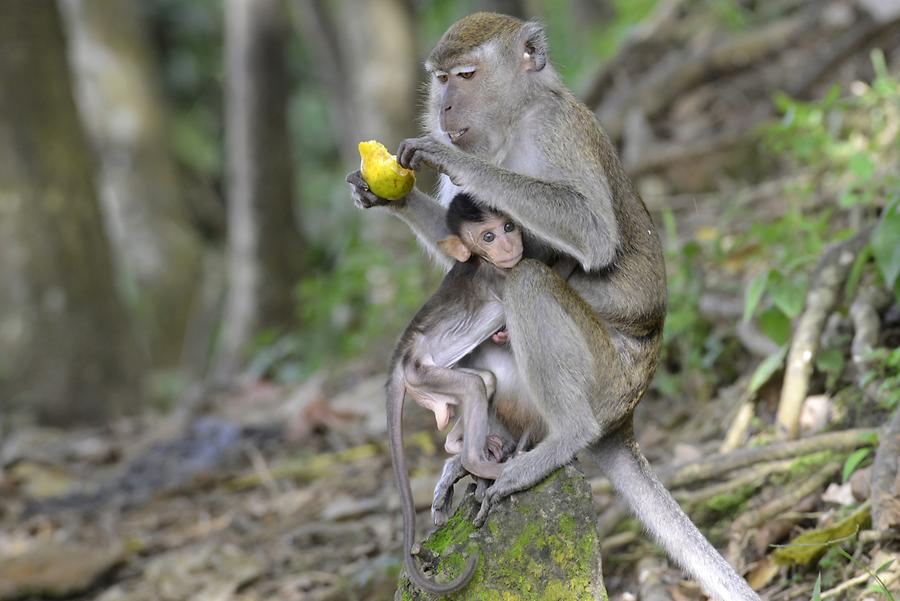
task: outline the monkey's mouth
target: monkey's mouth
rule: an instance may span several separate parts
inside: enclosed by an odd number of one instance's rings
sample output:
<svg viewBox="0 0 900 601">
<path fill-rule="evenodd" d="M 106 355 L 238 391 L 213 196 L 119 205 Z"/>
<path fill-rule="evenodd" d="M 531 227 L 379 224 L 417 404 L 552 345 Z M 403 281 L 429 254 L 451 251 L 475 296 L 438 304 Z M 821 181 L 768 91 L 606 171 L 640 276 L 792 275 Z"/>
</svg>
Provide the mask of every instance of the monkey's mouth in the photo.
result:
<svg viewBox="0 0 900 601">
<path fill-rule="evenodd" d="M 463 128 L 458 130 L 450 132 L 447 132 L 447 134 L 451 143 L 456 144 L 463 135 L 467 132 L 469 128 Z"/>
<path fill-rule="evenodd" d="M 498 266 L 502 268 L 511 268 L 518 264 L 521 259 L 522 259 L 524 252 L 520 252 L 517 256 L 513 257 L 502 262 L 498 262 Z"/>
</svg>

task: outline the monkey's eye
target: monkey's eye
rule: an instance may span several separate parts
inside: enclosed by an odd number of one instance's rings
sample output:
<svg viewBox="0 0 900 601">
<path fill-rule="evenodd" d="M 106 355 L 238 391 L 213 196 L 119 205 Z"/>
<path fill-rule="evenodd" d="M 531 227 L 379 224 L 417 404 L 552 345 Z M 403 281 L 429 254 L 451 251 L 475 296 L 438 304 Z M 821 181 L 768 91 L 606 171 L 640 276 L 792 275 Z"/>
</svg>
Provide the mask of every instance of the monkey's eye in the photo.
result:
<svg viewBox="0 0 900 601">
<path fill-rule="evenodd" d="M 461 71 L 458 73 L 459 77 L 460 77 L 467 80 L 472 78 L 475 74 L 475 70 L 470 70 L 472 71 Z"/>
<path fill-rule="evenodd" d="M 515 230 L 516 228 L 515 224 L 512 222 L 506 222 L 504 225 L 504 231 L 507 232 L 511 232 Z"/>
<path fill-rule="evenodd" d="M 441 74 L 436 74 L 436 76 L 437 80 L 441 83 L 446 83 L 448 80 L 448 75 L 445 73 L 439 73 Z"/>
<path fill-rule="evenodd" d="M 494 233 L 492 232 L 487 232 L 483 234 L 482 238 L 484 242 L 488 243 L 492 243 L 496 237 Z"/>
</svg>

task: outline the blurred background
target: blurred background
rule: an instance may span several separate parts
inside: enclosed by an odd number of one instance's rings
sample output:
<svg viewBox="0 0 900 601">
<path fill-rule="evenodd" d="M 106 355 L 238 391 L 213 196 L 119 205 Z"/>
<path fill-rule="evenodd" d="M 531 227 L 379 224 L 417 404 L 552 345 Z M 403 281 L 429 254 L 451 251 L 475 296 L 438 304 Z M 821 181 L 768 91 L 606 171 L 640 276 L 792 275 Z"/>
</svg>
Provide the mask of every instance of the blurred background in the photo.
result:
<svg viewBox="0 0 900 601">
<path fill-rule="evenodd" d="M 636 419 L 642 444 L 657 468 L 786 438 L 842 431 L 869 434 L 805 456 L 804 470 L 762 469 L 756 474 L 721 474 L 729 494 L 682 494 L 691 514 L 770 599 L 810 597 L 815 581 L 834 598 L 897 598 L 897 538 L 874 535 L 827 544 L 809 561 L 774 561 L 769 544 L 853 518 L 851 534 L 896 528 L 900 511 L 874 501 L 879 484 L 866 472 L 885 452 L 871 429 L 891 422 L 900 394 L 900 6 L 897 0 L 99 0 L 5 0 L 0 18 L 0 521 L 0 598 L 157 599 L 391 599 L 400 557 L 398 506 L 386 451 L 382 383 L 393 340 L 441 279 L 399 220 L 354 208 L 344 177 L 358 166 L 357 142 L 376 138 L 393 151 L 402 139 L 417 134 L 427 52 L 451 23 L 474 10 L 493 10 L 544 22 L 556 68 L 611 136 L 665 239 L 670 300 L 661 367 Z M 610 538 L 603 568 L 612 598 L 701 598 L 616 508 L 600 478 L 594 479 L 598 508 Z M 443 456 L 441 438 L 423 412 L 412 409 L 408 442 L 417 501 L 425 511 Z M 882 592 L 866 593 L 871 573 L 884 564 Z M 434 175 L 423 172 L 418 185 L 428 190 Z M 638 582 L 639 570 L 658 577 Z"/>
</svg>

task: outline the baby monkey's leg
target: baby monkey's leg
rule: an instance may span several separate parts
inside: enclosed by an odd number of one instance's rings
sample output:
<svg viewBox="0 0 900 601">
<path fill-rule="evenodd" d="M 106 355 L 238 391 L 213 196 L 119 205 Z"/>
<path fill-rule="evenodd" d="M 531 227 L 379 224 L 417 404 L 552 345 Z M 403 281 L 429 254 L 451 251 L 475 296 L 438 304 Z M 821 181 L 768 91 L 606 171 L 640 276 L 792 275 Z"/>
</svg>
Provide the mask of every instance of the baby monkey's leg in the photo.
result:
<svg viewBox="0 0 900 601">
<path fill-rule="evenodd" d="M 447 522 L 451 514 L 455 483 L 470 473 L 463 466 L 461 456 L 457 454 L 446 460 L 442 473 L 436 485 L 434 492 L 432 507 L 432 518 L 435 525 L 440 526 Z M 528 444 L 528 432 L 524 433 L 518 441 L 496 417 L 492 411 L 489 415 L 489 433 L 486 452 L 498 462 L 504 461 L 515 455 L 524 451 Z M 485 490 L 490 481 L 473 475 L 476 481 L 476 500 L 481 501 Z M 454 429 L 458 428 L 462 433 L 462 425 L 458 422 Z M 494 456 L 496 443 L 499 455 Z M 463 441 L 460 440 L 460 449 Z"/>
<path fill-rule="evenodd" d="M 463 467 L 473 475 L 494 480 L 498 477 L 503 468 L 489 459 L 485 450 L 488 433 L 488 400 L 495 390 L 495 379 L 490 371 L 465 368 L 454 369 L 434 366 L 410 366 L 407 373 L 407 388 L 410 395 L 417 403 L 425 407 L 431 407 L 436 405 L 435 399 L 453 399 L 457 405 L 461 407 L 461 418 L 463 433 L 460 455 Z M 458 431 L 453 436 L 458 437 Z"/>
</svg>

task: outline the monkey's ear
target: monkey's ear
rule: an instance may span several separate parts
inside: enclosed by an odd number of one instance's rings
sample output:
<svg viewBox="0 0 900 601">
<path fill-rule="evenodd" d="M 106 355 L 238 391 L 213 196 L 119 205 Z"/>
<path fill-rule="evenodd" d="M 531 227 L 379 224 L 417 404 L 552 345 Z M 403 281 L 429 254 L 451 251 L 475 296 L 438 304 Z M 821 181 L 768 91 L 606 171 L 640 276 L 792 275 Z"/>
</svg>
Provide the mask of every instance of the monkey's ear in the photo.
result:
<svg viewBox="0 0 900 601">
<path fill-rule="evenodd" d="M 543 27 L 538 22 L 532 21 L 528 21 L 522 27 L 520 32 L 521 46 L 524 50 L 524 58 L 526 62 L 526 69 L 532 71 L 540 71 L 547 64 L 548 44 L 547 37 Z"/>
<path fill-rule="evenodd" d="M 451 257 L 460 262 L 465 262 L 469 260 L 471 256 L 471 252 L 457 235 L 452 235 L 437 242 L 438 248 Z"/>
</svg>

